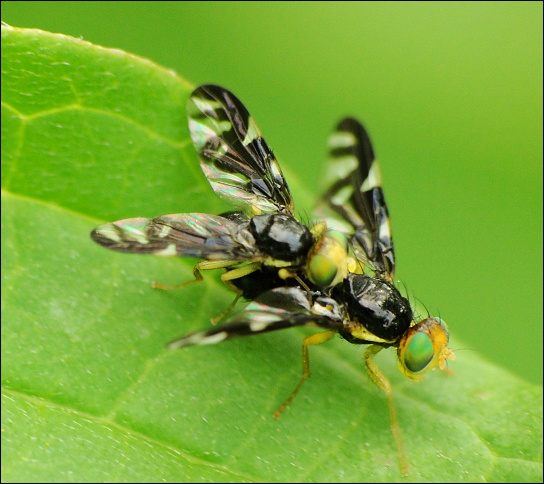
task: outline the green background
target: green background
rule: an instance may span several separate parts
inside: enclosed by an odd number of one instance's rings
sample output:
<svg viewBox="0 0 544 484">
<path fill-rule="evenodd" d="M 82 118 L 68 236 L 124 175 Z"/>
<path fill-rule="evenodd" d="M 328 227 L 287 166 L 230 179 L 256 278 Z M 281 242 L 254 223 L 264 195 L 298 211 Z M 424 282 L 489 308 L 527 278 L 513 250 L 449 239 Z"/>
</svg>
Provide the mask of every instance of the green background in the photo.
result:
<svg viewBox="0 0 544 484">
<path fill-rule="evenodd" d="M 2 2 L 2 19 L 10 25 L 65 33 L 100 45 L 126 50 L 173 69 L 195 85 L 206 82 L 222 84 L 238 94 L 251 111 L 288 174 L 303 183 L 292 186 L 310 195 L 319 193 L 326 138 L 333 124 L 347 113 L 361 118 L 369 129 L 383 172 L 384 186 L 393 222 L 399 279 L 433 314 L 439 313 L 467 351 L 474 350 L 534 383 L 542 380 L 542 4 L 538 2 L 136 2 Z M 299 204 L 301 212 L 313 208 Z"/>
<path fill-rule="evenodd" d="M 541 379 L 541 4 L 520 3 L 281 3 L 6 3 L 2 15 L 8 24 L 65 33 L 120 50 L 102 49 L 70 37 L 3 27 L 2 31 L 2 481 L 12 481 L 130 481 L 391 482 L 401 479 L 385 401 L 362 367 L 361 348 L 337 339 L 311 350 L 312 378 L 279 421 L 270 416 L 299 378 L 301 329 L 211 346 L 170 352 L 163 345 L 174 337 L 204 327 L 232 298 L 213 274 L 206 274 L 206 283 L 179 291 L 153 291 L 150 282 L 178 283 L 191 277 L 192 260 L 114 254 L 89 241 L 89 230 L 102 221 L 183 211 L 219 212 L 222 208 L 203 176 L 189 140 L 183 104 L 192 86 L 160 65 L 173 69 L 191 83 L 216 82 L 233 89 L 250 109 L 280 159 L 302 216 L 310 212 L 321 182 L 326 139 L 334 122 L 349 113 L 367 123 L 382 165 L 386 195 L 392 213 L 400 279 L 412 294 L 449 322 L 457 355 L 452 375 L 434 372 L 418 385 L 396 371 L 393 350 L 378 355 L 378 363 L 392 384 L 411 471 L 405 481 L 542 482 L 542 394 Z"/>
</svg>

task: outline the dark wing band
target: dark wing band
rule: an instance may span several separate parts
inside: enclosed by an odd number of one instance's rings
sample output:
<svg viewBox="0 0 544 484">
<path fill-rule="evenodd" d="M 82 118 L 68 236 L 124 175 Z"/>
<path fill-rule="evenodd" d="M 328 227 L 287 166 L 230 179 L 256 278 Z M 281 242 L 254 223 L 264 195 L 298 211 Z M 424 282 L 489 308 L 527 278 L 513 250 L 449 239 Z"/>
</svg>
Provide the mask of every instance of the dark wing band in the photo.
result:
<svg viewBox="0 0 544 484">
<path fill-rule="evenodd" d="M 389 216 L 381 185 L 381 174 L 367 132 L 359 122 L 352 118 L 346 118 L 337 125 L 336 129 L 329 139 L 330 155 L 329 174 L 327 178 L 331 182 L 315 214 L 326 221 L 331 228 L 335 228 L 349 234 L 355 255 L 362 264 L 371 266 L 379 276 L 389 280 L 393 280 L 395 268 L 395 257 Z"/>
<path fill-rule="evenodd" d="M 120 252 L 151 254 L 161 256 L 183 256 L 199 258 L 210 260 L 236 260 L 241 261 L 258 260 L 261 256 L 256 247 L 254 239 L 251 233 L 234 221 L 218 216 L 200 213 L 166 215 L 151 219 L 143 218 L 131 218 L 101 225 L 95 228 L 91 233 L 91 238 L 99 244 L 109 249 Z"/>
<path fill-rule="evenodd" d="M 287 184 L 278 163 L 256 124 L 242 102 L 228 90 L 216 85 L 203 85 L 194 90 L 188 100 L 187 107 L 191 135 L 195 148 L 199 154 L 201 166 L 214 191 L 223 198 L 253 215 L 263 213 L 293 212 L 293 201 Z"/>
<path fill-rule="evenodd" d="M 251 335 L 264 333 L 299 326 L 309 326 L 338 331 L 342 328 L 342 322 L 323 315 L 313 314 L 310 308 L 306 292 L 299 288 L 291 288 L 284 287 L 271 290 L 263 294 L 253 301 L 242 311 L 228 320 L 226 324 L 206 330 L 193 333 L 171 342 L 168 346 L 171 350 L 188 346 L 213 344 L 228 340 Z"/>
</svg>

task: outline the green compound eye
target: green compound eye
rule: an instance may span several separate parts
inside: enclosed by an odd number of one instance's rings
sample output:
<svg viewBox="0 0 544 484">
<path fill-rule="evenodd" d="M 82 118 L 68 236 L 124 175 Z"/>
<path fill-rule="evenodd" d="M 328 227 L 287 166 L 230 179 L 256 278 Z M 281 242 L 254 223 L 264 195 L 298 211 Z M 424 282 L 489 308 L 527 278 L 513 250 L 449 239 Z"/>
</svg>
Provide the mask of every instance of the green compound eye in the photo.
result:
<svg viewBox="0 0 544 484">
<path fill-rule="evenodd" d="M 321 287 L 326 287 L 330 285 L 334 279 L 337 273 L 337 265 L 329 258 L 319 254 L 313 256 L 309 262 L 308 267 L 308 277 L 313 283 Z"/>
<path fill-rule="evenodd" d="M 410 340 L 405 350 L 404 357 L 404 364 L 409 371 L 416 373 L 423 371 L 431 361 L 434 355 L 433 345 L 428 335 L 422 332 L 417 332 Z"/>
</svg>

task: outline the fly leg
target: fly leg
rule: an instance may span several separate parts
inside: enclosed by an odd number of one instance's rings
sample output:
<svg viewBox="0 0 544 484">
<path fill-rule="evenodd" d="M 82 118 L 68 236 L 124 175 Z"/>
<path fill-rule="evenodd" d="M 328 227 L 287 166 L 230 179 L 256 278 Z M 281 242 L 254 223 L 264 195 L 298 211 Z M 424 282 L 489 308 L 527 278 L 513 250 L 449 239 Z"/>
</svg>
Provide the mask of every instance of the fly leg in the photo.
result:
<svg viewBox="0 0 544 484">
<path fill-rule="evenodd" d="M 243 291 L 230 282 L 231 280 L 243 277 L 259 269 L 261 265 L 260 263 L 251 263 L 228 271 L 222 274 L 221 277 L 222 282 L 232 291 L 236 293 L 236 295 L 234 299 L 227 308 L 218 315 L 210 320 L 213 326 L 230 313 L 240 298 L 243 294 Z"/>
<path fill-rule="evenodd" d="M 232 291 L 236 293 L 235 298 L 228 307 L 217 316 L 211 319 L 212 324 L 216 324 L 228 314 L 234 307 L 239 299 L 242 295 L 242 291 L 231 283 L 230 280 L 243 277 L 259 269 L 261 264 L 259 263 L 252 263 L 227 271 L 221 275 L 222 282 Z M 193 271 L 194 279 L 177 285 L 166 285 L 156 282 L 152 282 L 152 287 L 164 290 L 173 290 L 182 289 L 192 284 L 204 281 L 200 270 L 210 270 L 214 269 L 227 268 L 238 263 L 238 261 L 202 261 L 194 266 Z"/>
<path fill-rule="evenodd" d="M 337 334 L 337 331 L 329 330 L 311 335 L 307 337 L 303 340 L 302 352 L 303 364 L 303 372 L 302 377 L 296 387 L 290 395 L 285 401 L 273 414 L 274 418 L 279 418 L 283 412 L 296 396 L 306 379 L 310 377 L 310 368 L 308 347 L 314 345 L 320 344 L 329 341 L 333 336 Z"/>
<path fill-rule="evenodd" d="M 154 281 L 152 284 L 152 287 L 164 290 L 173 290 L 182 289 L 194 283 L 200 282 L 204 281 L 200 271 L 203 270 L 207 270 L 223 268 L 227 268 L 237 263 L 237 261 L 225 260 L 221 261 L 203 261 L 199 263 L 194 266 L 193 270 L 194 280 L 186 281 L 180 284 L 174 285 L 165 285 Z"/>
<path fill-rule="evenodd" d="M 376 345 L 371 345 L 366 351 L 364 355 L 365 366 L 370 376 L 377 386 L 381 388 L 387 396 L 390 416 L 390 425 L 395 441 L 398 450 L 402 475 L 408 475 L 409 467 L 406 453 L 404 447 L 398 421 L 396 410 L 394 404 L 391 384 L 384 374 L 383 374 L 372 357 L 381 351 L 383 347 Z"/>
</svg>

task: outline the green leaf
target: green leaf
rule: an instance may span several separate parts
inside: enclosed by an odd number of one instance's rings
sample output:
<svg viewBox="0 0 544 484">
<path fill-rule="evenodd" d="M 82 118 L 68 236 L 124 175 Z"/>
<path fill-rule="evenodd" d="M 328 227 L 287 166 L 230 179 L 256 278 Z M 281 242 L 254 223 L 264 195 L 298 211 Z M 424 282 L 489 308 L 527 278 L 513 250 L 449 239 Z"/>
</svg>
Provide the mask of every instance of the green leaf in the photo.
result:
<svg viewBox="0 0 544 484">
<path fill-rule="evenodd" d="M 313 375 L 279 421 L 270 416 L 300 378 L 302 330 L 242 339 L 214 346 L 168 351 L 163 346 L 178 335 L 209 326 L 209 319 L 222 311 L 233 296 L 207 272 L 204 283 L 178 291 L 152 290 L 150 282 L 175 283 L 190 279 L 193 261 L 111 253 L 91 242 L 88 232 L 98 223 L 129 217 L 193 211 L 217 213 L 223 208 L 201 172 L 188 135 L 183 105 L 192 86 L 175 74 L 148 61 L 120 51 L 101 48 L 73 38 L 39 31 L 2 27 L 2 480 L 13 482 L 141 482 L 145 481 L 198 482 L 348 482 L 401 480 L 396 447 L 390 431 L 386 399 L 364 372 L 361 348 L 338 339 L 310 350 Z M 378 363 L 392 382 L 411 473 L 402 481 L 542 482 L 542 389 L 489 364 L 470 351 L 458 352 L 451 376 L 435 372 L 417 385 L 396 372 L 393 351 L 378 355 Z"/>
</svg>

